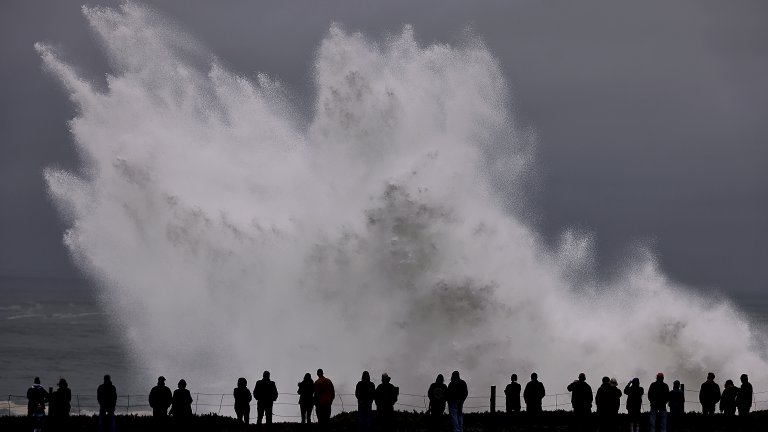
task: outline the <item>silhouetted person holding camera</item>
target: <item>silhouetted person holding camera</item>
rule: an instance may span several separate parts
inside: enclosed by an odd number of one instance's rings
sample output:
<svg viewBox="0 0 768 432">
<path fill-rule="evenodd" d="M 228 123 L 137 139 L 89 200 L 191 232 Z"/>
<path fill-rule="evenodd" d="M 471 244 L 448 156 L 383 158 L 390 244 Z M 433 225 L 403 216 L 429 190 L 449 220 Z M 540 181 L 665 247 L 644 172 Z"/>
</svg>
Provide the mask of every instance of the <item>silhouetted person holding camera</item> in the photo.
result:
<svg viewBox="0 0 768 432">
<path fill-rule="evenodd" d="M 586 377 L 584 373 L 580 373 L 577 380 L 568 385 L 567 389 L 571 394 L 571 401 L 574 417 L 573 429 L 579 431 L 583 431 L 587 429 L 593 401 L 593 393 L 591 388 L 586 381 Z"/>
<path fill-rule="evenodd" d="M 506 410 L 507 414 L 516 413 L 520 412 L 521 408 L 520 399 L 521 385 L 517 382 L 518 378 L 516 374 L 511 374 L 511 382 L 506 386 L 504 391 L 506 399 Z"/>
<path fill-rule="evenodd" d="M 642 402 L 642 398 L 644 394 L 644 389 L 640 385 L 639 378 L 636 377 L 627 384 L 624 390 L 624 394 L 627 395 L 626 408 L 628 412 L 630 427 L 630 432 L 640 432 L 640 425 Z"/>
<path fill-rule="evenodd" d="M 709 372 L 707 376 L 707 379 L 701 386 L 699 394 L 699 398 L 702 408 L 702 413 L 705 415 L 715 415 L 715 408 L 721 397 L 721 393 L 719 385 L 714 381 L 715 377 L 715 373 Z"/>
<path fill-rule="evenodd" d="M 48 402 L 49 396 L 48 392 L 45 389 L 40 383 L 41 382 L 39 377 L 34 377 L 33 384 L 27 391 L 26 396 L 28 400 L 28 417 L 33 417 L 36 411 L 41 407 L 44 413 L 46 403 Z"/>
<path fill-rule="evenodd" d="M 669 398 L 669 387 L 664 381 L 664 377 L 663 373 L 659 372 L 656 377 L 656 381 L 649 386 L 648 397 L 650 405 L 650 431 L 653 432 L 657 431 L 657 427 L 660 432 L 666 432 L 667 414 L 667 405 Z"/>
<path fill-rule="evenodd" d="M 447 398 L 448 408 L 452 423 L 453 428 L 453 432 L 463 432 L 464 428 L 463 415 L 463 405 L 468 396 L 468 388 L 466 382 L 460 378 L 460 375 L 458 371 L 453 371 L 448 385 Z"/>
<path fill-rule="evenodd" d="M 249 423 L 250 403 L 252 399 L 251 393 L 247 386 L 247 380 L 242 377 L 238 379 L 237 386 L 233 392 L 235 402 L 234 407 L 238 422 L 244 423 L 246 425 L 250 424 Z"/>
<path fill-rule="evenodd" d="M 399 388 L 391 384 L 391 379 L 386 372 L 381 377 L 382 382 L 375 388 L 375 401 L 380 429 L 386 431 L 391 431 L 394 427 L 394 405 L 397 401 L 399 394 Z"/>
<path fill-rule="evenodd" d="M 187 385 L 186 380 L 182 379 L 178 382 L 177 389 L 173 391 L 171 409 L 170 413 L 178 422 L 182 426 L 186 425 L 190 420 L 192 416 L 192 407 L 193 399 L 189 390 L 186 389 Z"/>
<path fill-rule="evenodd" d="M 428 411 L 430 418 L 430 426 L 435 430 L 441 429 L 442 417 L 446 407 L 448 388 L 444 382 L 444 378 L 442 374 L 438 374 L 435 382 L 430 385 L 427 394 L 429 401 L 429 406 Z"/>
<path fill-rule="evenodd" d="M 99 420 L 98 427 L 100 432 L 104 432 L 108 431 L 113 432 L 115 431 L 115 411 L 117 399 L 116 389 L 111 380 L 110 375 L 105 375 L 102 383 L 97 390 L 97 400 L 99 404 Z"/>
<path fill-rule="evenodd" d="M 275 382 L 270 380 L 270 371 L 264 371 L 262 380 L 257 381 L 253 391 L 254 398 L 257 402 L 257 424 L 261 426 L 263 417 L 266 415 L 266 425 L 272 425 L 273 405 L 274 401 L 278 398 L 278 393 Z"/>
<path fill-rule="evenodd" d="M 739 388 L 735 387 L 732 380 L 726 380 L 722 393 L 720 403 L 720 410 L 724 415 L 729 416 L 735 416 L 737 407 L 736 402 Z"/>
<path fill-rule="evenodd" d="M 333 401 L 335 398 L 335 390 L 331 380 L 324 376 L 324 373 L 322 369 L 318 369 L 317 374 L 318 378 L 315 382 L 315 388 L 314 399 L 316 410 L 317 419 L 321 429 L 326 430 L 329 426 L 331 414 L 331 408 Z"/>
<path fill-rule="evenodd" d="M 358 402 L 358 426 L 360 431 L 367 431 L 371 429 L 373 415 L 372 406 L 375 398 L 376 388 L 375 384 L 371 381 L 369 372 L 365 370 L 362 374 L 361 379 L 357 384 L 355 390 L 355 396 Z"/>
<path fill-rule="evenodd" d="M 621 391 L 617 388 L 617 384 L 615 380 L 611 380 L 607 377 L 603 377 L 601 386 L 597 390 L 595 397 L 596 410 L 598 415 L 600 432 L 615 431 L 616 427 L 616 419 L 620 405 Z"/>
<path fill-rule="evenodd" d="M 669 413 L 671 430 L 681 430 L 684 418 L 684 409 L 685 399 L 684 392 L 678 379 L 673 382 L 673 388 L 670 392 L 669 397 Z"/>
<path fill-rule="evenodd" d="M 315 384 L 311 377 L 310 373 L 306 373 L 302 381 L 298 383 L 299 404 L 301 413 L 301 424 L 311 424 L 311 415 L 314 405 L 314 400 Z"/>
<path fill-rule="evenodd" d="M 157 385 L 152 388 L 149 394 L 149 404 L 153 411 L 153 417 L 158 421 L 164 421 L 167 417 L 167 412 L 172 402 L 172 392 L 165 384 L 165 378 L 161 375 L 157 381 Z"/>
<path fill-rule="evenodd" d="M 531 380 L 527 383 L 523 393 L 523 398 L 526 405 L 526 411 L 530 414 L 536 415 L 542 412 L 542 402 L 545 395 L 545 389 L 543 384 L 539 381 L 536 373 L 531 373 Z"/>
</svg>

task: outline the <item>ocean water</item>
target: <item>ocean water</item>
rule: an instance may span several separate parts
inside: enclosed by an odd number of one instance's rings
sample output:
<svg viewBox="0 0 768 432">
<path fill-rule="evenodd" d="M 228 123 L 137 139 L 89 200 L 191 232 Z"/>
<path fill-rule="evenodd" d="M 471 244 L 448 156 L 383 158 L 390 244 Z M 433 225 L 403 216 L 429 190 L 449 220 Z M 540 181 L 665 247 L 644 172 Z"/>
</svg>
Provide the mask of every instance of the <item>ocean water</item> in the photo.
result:
<svg viewBox="0 0 768 432">
<path fill-rule="evenodd" d="M 119 390 L 135 392 L 142 388 L 132 380 L 129 371 L 129 356 L 122 347 L 119 334 L 102 307 L 97 295 L 86 281 L 74 279 L 20 278 L 1 277 L 0 283 L 0 389 L 3 399 L 16 395 L 24 396 L 35 376 L 39 376 L 44 387 L 54 387 L 60 377 L 66 378 L 74 394 L 94 394 L 104 374 L 111 374 Z"/>
</svg>

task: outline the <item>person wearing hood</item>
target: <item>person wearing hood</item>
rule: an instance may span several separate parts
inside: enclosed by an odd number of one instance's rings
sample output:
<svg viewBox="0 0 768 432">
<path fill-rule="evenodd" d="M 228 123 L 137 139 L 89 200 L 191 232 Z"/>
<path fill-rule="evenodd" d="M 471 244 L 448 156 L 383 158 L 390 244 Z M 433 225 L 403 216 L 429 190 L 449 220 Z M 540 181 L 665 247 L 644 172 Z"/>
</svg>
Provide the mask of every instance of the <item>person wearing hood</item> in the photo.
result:
<svg viewBox="0 0 768 432">
<path fill-rule="evenodd" d="M 177 389 L 173 391 L 172 400 L 172 404 L 170 413 L 177 421 L 183 425 L 187 423 L 192 416 L 192 407 L 193 399 L 190 392 L 187 388 L 187 382 L 182 378 L 177 385 Z"/>
<path fill-rule="evenodd" d="M 272 425 L 273 407 L 274 403 L 278 397 L 278 393 L 275 382 L 270 379 L 270 371 L 264 371 L 262 380 L 257 381 L 253 391 L 253 396 L 257 403 L 257 425 L 261 425 L 264 417 L 266 414 L 266 425 Z"/>
<path fill-rule="evenodd" d="M 463 405 L 468 396 L 468 388 L 466 382 L 460 378 L 460 375 L 458 371 L 453 371 L 451 377 L 447 393 L 447 400 L 449 412 L 453 427 L 453 432 L 463 432 L 464 428 L 463 417 Z"/>
<path fill-rule="evenodd" d="M 40 383 L 41 382 L 39 377 L 34 377 L 33 384 L 27 391 L 26 396 L 28 400 L 28 417 L 32 417 L 41 405 L 43 413 L 45 409 L 45 405 L 49 399 L 49 394 Z"/>
<path fill-rule="evenodd" d="M 729 379 L 725 382 L 720 401 L 720 412 L 727 416 L 735 416 L 736 412 L 736 401 L 738 392 L 738 388 L 734 385 L 733 381 Z"/>
<path fill-rule="evenodd" d="M 371 381 L 369 371 L 364 371 L 361 376 L 361 380 L 357 383 L 355 391 L 355 396 L 358 402 L 358 426 L 360 431 L 367 431 L 371 428 L 373 416 L 372 407 L 374 401 L 376 390 L 375 384 Z"/>
<path fill-rule="evenodd" d="M 238 422 L 244 422 L 245 425 L 249 425 L 250 404 L 252 397 L 251 393 L 247 386 L 247 381 L 245 377 L 240 377 L 237 382 L 237 386 L 233 391 L 233 396 L 235 401 L 234 408 Z"/>
<path fill-rule="evenodd" d="M 440 426 L 444 412 L 446 407 L 448 388 L 444 382 L 444 378 L 442 374 L 438 374 L 435 382 L 430 385 L 427 394 L 429 401 L 429 405 L 428 412 L 430 416 L 433 430 L 441 430 Z"/>
<path fill-rule="evenodd" d="M 642 404 L 642 398 L 645 390 L 640 385 L 639 378 L 635 377 L 625 386 L 624 394 L 627 395 L 626 408 L 628 412 L 630 427 L 630 432 L 640 432 L 640 423 Z"/>
</svg>

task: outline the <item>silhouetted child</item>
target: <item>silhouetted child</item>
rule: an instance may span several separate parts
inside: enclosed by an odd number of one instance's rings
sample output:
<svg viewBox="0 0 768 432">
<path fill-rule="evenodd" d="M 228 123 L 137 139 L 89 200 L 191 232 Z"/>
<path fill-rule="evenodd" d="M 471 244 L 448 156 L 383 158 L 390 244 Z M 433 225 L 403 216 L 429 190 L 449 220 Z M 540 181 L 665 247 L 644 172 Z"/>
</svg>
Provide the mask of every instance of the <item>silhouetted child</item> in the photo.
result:
<svg viewBox="0 0 768 432">
<path fill-rule="evenodd" d="M 249 423 L 250 404 L 252 397 L 250 390 L 247 387 L 247 380 L 242 377 L 238 379 L 237 386 L 233 392 L 235 402 L 234 407 L 238 422 L 248 425 Z"/>
</svg>

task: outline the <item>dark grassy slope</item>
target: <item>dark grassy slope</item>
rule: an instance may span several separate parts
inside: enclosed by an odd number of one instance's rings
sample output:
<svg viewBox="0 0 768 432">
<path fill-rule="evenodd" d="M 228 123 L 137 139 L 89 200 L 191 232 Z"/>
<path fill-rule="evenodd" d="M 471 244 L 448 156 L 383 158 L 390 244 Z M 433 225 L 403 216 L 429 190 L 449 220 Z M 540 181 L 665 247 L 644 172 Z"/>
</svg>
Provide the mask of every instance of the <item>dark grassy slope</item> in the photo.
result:
<svg viewBox="0 0 768 432">
<path fill-rule="evenodd" d="M 503 413 L 473 413 L 465 415 L 465 428 L 466 432 L 481 431 L 506 432 L 529 431 L 568 431 L 571 418 L 571 412 L 557 411 L 544 413 L 536 419 L 528 418 L 524 413 L 512 419 L 507 418 Z M 162 429 L 167 431 L 186 430 L 218 432 L 241 431 L 261 431 L 257 426 L 251 425 L 246 429 L 241 426 L 232 418 L 213 415 L 195 416 L 188 428 L 171 427 Z M 701 431 L 720 432 L 737 431 L 741 430 L 738 419 L 728 419 L 720 415 L 705 420 L 699 413 L 690 413 L 685 415 L 684 424 L 678 431 L 685 432 Z M 422 413 L 398 412 L 396 420 L 398 432 L 431 432 L 426 418 Z M 117 416 L 117 432 L 152 432 L 154 424 L 150 416 Z M 78 431 L 97 431 L 98 417 L 74 416 L 63 427 L 55 429 L 51 427 L 45 430 Z M 331 430 L 341 432 L 357 432 L 355 413 L 342 413 L 332 419 Z M 9 432 L 33 430 L 25 417 L 0 417 L 0 431 Z M 273 432 L 316 432 L 315 424 L 310 428 L 294 423 L 276 423 L 268 431 Z M 750 431 L 768 431 L 768 410 L 752 413 Z M 627 415 L 620 415 L 618 432 L 629 430 Z M 449 420 L 446 415 L 440 431 L 450 432 Z M 642 430 L 647 431 L 648 417 L 645 413 L 642 424 Z M 594 430 L 597 431 L 597 418 L 593 415 Z"/>
</svg>

